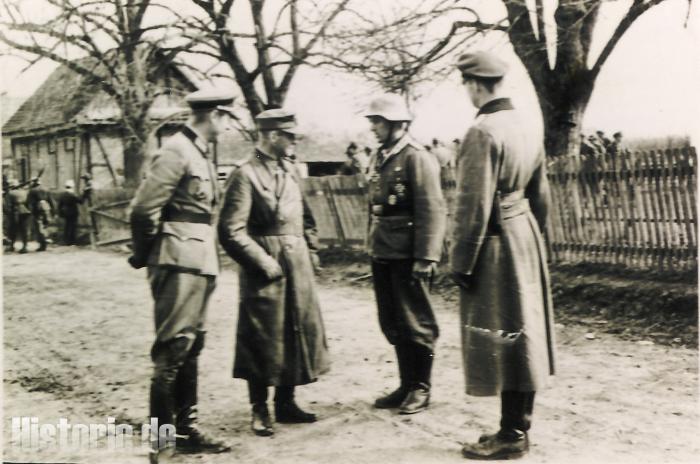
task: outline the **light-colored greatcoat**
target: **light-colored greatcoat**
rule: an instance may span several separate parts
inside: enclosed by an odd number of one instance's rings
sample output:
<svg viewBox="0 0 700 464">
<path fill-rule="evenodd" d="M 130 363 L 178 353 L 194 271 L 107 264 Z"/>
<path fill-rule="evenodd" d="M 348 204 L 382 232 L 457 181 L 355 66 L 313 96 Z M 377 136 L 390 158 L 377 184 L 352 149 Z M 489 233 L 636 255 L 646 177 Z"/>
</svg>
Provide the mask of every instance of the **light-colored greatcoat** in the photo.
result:
<svg viewBox="0 0 700 464">
<path fill-rule="evenodd" d="M 314 277 L 308 244 L 314 246 L 314 222 L 303 200 L 295 165 L 283 160 L 279 171 L 277 162 L 258 151 L 255 156 L 239 167 L 228 181 L 219 223 L 220 242 L 229 255 L 240 265 L 240 301 L 233 377 L 263 382 L 269 385 L 300 385 L 315 381 L 319 375 L 327 371 L 329 366 L 325 335 L 314 284 Z M 285 275 L 280 279 L 270 281 L 269 277 L 278 264 Z"/>
<path fill-rule="evenodd" d="M 475 124 L 467 133 L 459 153 L 456 209 L 450 263 L 453 271 L 472 276 L 470 288 L 461 290 L 461 312 L 463 351 L 467 394 L 479 396 L 497 395 L 506 390 L 535 391 L 541 388 L 549 375 L 554 373 L 554 346 L 552 304 L 542 231 L 546 220 L 548 201 L 548 184 L 546 176 L 546 161 L 541 139 L 534 136 L 532 127 L 518 115 L 508 99 L 496 99 L 483 106 Z M 498 194 L 500 207 L 493 200 Z"/>
</svg>

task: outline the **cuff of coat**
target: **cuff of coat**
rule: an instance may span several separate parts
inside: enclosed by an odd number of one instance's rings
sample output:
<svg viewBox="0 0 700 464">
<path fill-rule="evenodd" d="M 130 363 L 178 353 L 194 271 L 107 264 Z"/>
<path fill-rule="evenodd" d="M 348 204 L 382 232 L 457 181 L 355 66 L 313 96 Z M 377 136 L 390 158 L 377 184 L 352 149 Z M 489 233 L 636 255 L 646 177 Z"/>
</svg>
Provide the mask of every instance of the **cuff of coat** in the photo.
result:
<svg viewBox="0 0 700 464">
<path fill-rule="evenodd" d="M 478 257 L 478 253 L 481 247 L 482 242 L 472 242 L 462 246 L 458 244 L 454 246 L 450 256 L 450 265 L 452 272 L 460 273 L 465 275 L 469 275 L 473 274 L 474 269 Z"/>
<path fill-rule="evenodd" d="M 422 254 L 418 253 L 420 254 L 414 254 L 413 257 L 414 260 L 422 260 L 426 261 L 437 262 L 436 263 L 440 261 L 440 257 L 438 256 L 433 255 L 429 254 Z"/>
</svg>

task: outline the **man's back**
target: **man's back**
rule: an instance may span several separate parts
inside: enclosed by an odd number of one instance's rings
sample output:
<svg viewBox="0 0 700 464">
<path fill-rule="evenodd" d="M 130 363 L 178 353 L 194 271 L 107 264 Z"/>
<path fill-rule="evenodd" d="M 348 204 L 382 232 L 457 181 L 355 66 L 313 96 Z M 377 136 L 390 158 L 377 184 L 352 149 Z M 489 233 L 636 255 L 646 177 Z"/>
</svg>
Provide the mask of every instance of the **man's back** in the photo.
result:
<svg viewBox="0 0 700 464">
<path fill-rule="evenodd" d="M 28 194 L 26 190 L 22 188 L 19 188 L 8 192 L 10 209 L 13 214 L 22 215 L 30 214 L 30 211 L 27 205 L 27 198 Z"/>
</svg>

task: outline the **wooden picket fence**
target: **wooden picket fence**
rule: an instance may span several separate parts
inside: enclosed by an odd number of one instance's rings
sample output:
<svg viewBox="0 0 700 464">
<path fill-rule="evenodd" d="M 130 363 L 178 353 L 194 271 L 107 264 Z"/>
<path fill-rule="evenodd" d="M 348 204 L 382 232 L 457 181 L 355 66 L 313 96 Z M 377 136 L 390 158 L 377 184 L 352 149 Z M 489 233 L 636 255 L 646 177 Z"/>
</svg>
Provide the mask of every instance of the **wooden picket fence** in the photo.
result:
<svg viewBox="0 0 700 464">
<path fill-rule="evenodd" d="M 551 203 L 547 236 L 550 258 L 554 262 L 595 262 L 625 265 L 638 268 L 687 269 L 697 267 L 697 213 L 695 200 L 697 160 L 695 148 L 644 151 L 625 153 L 615 158 L 607 156 L 591 159 L 564 157 L 549 162 L 548 171 L 551 193 Z M 330 176 L 310 178 L 305 181 L 305 192 L 316 219 L 322 242 L 341 245 L 365 243 L 367 231 L 367 210 L 366 183 L 361 176 Z M 443 185 L 449 212 L 453 210 L 455 182 L 448 181 Z"/>
<path fill-rule="evenodd" d="M 547 234 L 551 257 L 556 261 L 575 262 L 599 262 L 657 269 L 683 269 L 697 267 L 697 221 L 696 198 L 697 158 L 695 149 L 690 147 L 681 149 L 626 152 L 613 159 L 610 155 L 597 158 L 568 157 L 554 160 L 548 168 L 552 200 Z"/>
<path fill-rule="evenodd" d="M 642 151 L 623 154 L 614 159 L 609 156 L 597 158 L 563 157 L 549 162 L 548 170 L 551 192 L 551 203 L 547 236 L 550 259 L 556 262 L 595 262 L 626 265 L 639 268 L 688 269 L 697 267 L 697 212 L 696 208 L 697 156 L 693 147 L 683 149 Z M 360 246 L 365 245 L 368 228 L 367 184 L 364 176 L 324 176 L 304 179 L 303 190 L 316 221 L 320 240 L 327 245 Z M 129 237 L 129 227 L 125 214 L 128 201 L 133 192 L 110 192 L 99 194 L 91 211 L 94 230 L 93 245 L 102 245 L 126 242 Z M 442 185 L 450 212 L 453 207 L 455 184 L 450 176 Z"/>
<path fill-rule="evenodd" d="M 363 245 L 366 240 L 368 225 L 368 219 L 367 186 L 363 176 L 325 176 L 305 178 L 303 187 L 305 196 L 314 216 L 317 226 L 319 238 L 322 243 L 342 246 L 355 245 Z"/>
</svg>

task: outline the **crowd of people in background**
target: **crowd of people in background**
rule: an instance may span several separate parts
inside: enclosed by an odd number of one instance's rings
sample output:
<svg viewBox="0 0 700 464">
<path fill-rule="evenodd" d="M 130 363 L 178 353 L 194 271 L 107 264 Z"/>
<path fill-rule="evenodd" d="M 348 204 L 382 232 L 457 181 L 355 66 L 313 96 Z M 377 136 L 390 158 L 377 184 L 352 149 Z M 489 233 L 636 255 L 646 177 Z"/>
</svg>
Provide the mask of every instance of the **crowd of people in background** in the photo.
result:
<svg viewBox="0 0 700 464">
<path fill-rule="evenodd" d="M 19 253 L 28 253 L 28 241 L 33 236 L 39 244 L 37 252 L 46 251 L 50 242 L 48 228 L 50 224 L 54 223 L 56 216 L 62 218 L 63 228 L 63 244 L 68 245 L 77 245 L 77 228 L 80 211 L 78 206 L 89 200 L 92 190 L 89 176 L 83 176 L 86 184 L 82 194 L 78 195 L 75 190 L 75 184 L 73 180 L 66 181 L 64 191 L 59 194 L 56 202 L 49 191 L 43 187 L 39 176 L 33 178 L 27 182 L 21 183 L 16 179 L 3 176 L 3 243 L 6 253 L 17 251 L 14 244 L 18 241 L 22 242 Z"/>
<path fill-rule="evenodd" d="M 436 138 L 432 138 L 431 144 L 422 147 L 428 152 L 434 155 L 440 165 L 441 173 L 441 182 L 443 186 L 453 186 L 455 179 L 456 159 L 461 143 L 460 139 L 455 138 L 452 142 L 452 147 L 446 146 L 443 142 Z M 347 147 L 345 153 L 348 159 L 339 167 L 336 173 L 338 175 L 366 175 L 368 171 L 372 154 L 372 148 L 367 146 L 362 149 L 352 140 Z"/>
<path fill-rule="evenodd" d="M 599 130 L 594 134 L 589 135 L 581 134 L 581 139 L 580 156 L 587 158 L 596 158 L 601 156 L 608 155 L 614 160 L 619 154 L 623 153 L 626 149 L 623 143 L 623 136 L 622 132 L 615 132 L 612 139 L 608 138 L 603 131 Z"/>
</svg>

